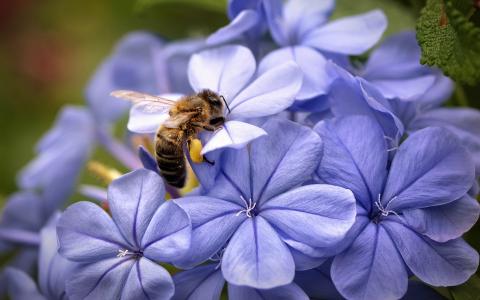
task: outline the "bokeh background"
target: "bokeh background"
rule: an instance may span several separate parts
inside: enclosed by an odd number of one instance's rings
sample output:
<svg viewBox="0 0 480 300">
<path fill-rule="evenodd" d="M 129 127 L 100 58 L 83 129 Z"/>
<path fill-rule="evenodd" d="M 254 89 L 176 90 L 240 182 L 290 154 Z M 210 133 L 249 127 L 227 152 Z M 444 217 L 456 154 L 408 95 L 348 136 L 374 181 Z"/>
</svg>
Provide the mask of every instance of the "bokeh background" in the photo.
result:
<svg viewBox="0 0 480 300">
<path fill-rule="evenodd" d="M 15 180 L 16 174 L 34 155 L 34 146 L 43 133 L 51 126 L 60 107 L 65 104 L 82 104 L 84 88 L 97 67 L 110 52 L 118 39 L 129 31 L 143 29 L 155 32 L 166 39 L 205 35 L 228 22 L 225 13 L 226 0 L 197 1 L 193 0 L 46 0 L 42 1 L 28 0 L 1 0 L 0 6 L 0 206 L 8 195 L 16 190 Z M 386 35 L 406 29 L 414 29 L 416 20 L 424 1 L 420 0 L 338 0 L 334 18 L 363 12 L 376 8 L 383 8 L 389 19 L 389 26 Z M 480 86 L 458 87 L 449 103 L 455 105 L 480 107 Z"/>
</svg>

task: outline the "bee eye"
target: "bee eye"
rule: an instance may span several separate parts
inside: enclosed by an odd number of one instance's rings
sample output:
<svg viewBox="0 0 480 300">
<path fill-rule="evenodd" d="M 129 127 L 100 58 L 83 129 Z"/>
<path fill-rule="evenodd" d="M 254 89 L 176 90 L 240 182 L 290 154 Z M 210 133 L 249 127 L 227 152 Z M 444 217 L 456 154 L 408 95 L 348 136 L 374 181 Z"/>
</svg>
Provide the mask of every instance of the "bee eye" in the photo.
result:
<svg viewBox="0 0 480 300">
<path fill-rule="evenodd" d="M 214 98 L 216 97 L 210 96 L 208 98 L 210 102 L 215 103 L 219 102 L 218 99 Z"/>
<path fill-rule="evenodd" d="M 209 124 L 212 125 L 216 126 L 220 125 L 224 123 L 224 118 L 222 117 L 217 117 L 219 118 L 214 118 L 209 121 Z"/>
</svg>

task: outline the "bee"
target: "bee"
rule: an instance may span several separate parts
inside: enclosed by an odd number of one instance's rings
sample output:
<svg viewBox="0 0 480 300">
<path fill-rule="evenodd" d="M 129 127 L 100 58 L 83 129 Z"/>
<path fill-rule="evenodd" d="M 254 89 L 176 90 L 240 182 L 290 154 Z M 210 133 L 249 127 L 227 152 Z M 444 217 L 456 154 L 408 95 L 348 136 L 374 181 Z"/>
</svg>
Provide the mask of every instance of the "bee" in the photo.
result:
<svg viewBox="0 0 480 300">
<path fill-rule="evenodd" d="M 204 130 L 209 131 L 215 131 L 221 128 L 225 121 L 224 112 L 224 106 L 230 111 L 224 97 L 208 89 L 205 89 L 196 94 L 184 96 L 177 101 L 175 101 L 152 95 L 128 90 L 118 90 L 111 93 L 112 96 L 133 102 L 136 107 L 147 113 L 159 113 L 168 111 L 169 117 L 166 121 L 159 125 L 155 138 L 155 158 L 161 174 L 167 183 L 175 187 L 180 188 L 185 185 L 186 175 L 186 169 L 184 153 L 184 149 L 185 143 L 189 150 L 192 143 L 198 142 L 197 137 L 200 132 Z M 213 164 L 203 156 L 203 161 Z"/>
</svg>

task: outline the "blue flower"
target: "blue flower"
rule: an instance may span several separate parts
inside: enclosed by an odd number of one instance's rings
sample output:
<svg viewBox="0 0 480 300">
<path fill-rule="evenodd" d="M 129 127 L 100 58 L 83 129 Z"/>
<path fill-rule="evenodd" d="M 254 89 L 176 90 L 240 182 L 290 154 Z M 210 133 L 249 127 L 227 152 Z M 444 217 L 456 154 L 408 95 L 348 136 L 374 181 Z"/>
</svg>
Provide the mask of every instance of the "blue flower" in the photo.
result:
<svg viewBox="0 0 480 300">
<path fill-rule="evenodd" d="M 192 267 L 208 259 L 225 247 L 221 263 L 222 275 L 230 284 L 267 289 L 289 284 L 293 280 L 296 260 L 301 260 L 303 253 L 314 247 L 322 248 L 332 246 L 341 240 L 354 221 L 355 213 L 354 199 L 352 193 L 345 189 L 328 185 L 300 185 L 311 178 L 318 163 L 321 152 L 321 140 L 311 129 L 283 120 L 271 119 L 262 126 L 268 135 L 252 142 L 248 148 L 224 150 L 222 156 L 218 161 L 220 168 L 212 186 L 200 196 L 192 196 L 176 199 L 175 202 L 187 211 L 192 221 L 192 244 L 190 250 L 178 265 L 182 267 Z M 209 175 L 196 173 L 200 177 Z"/>
<path fill-rule="evenodd" d="M 96 139 L 96 133 L 93 119 L 89 111 L 83 108 L 71 106 L 66 106 L 60 113 L 54 126 L 50 131 L 46 133 L 37 146 L 38 156 L 23 169 L 18 177 L 18 185 L 23 189 L 40 191 L 43 199 L 49 203 L 52 212 L 60 205 L 66 201 L 73 191 L 78 176 L 90 154 Z"/>
<path fill-rule="evenodd" d="M 249 119 L 274 115 L 288 108 L 293 102 L 302 82 L 302 74 L 296 65 L 290 62 L 282 64 L 263 73 L 256 73 L 256 62 L 251 52 L 243 46 L 224 46 L 217 48 L 203 51 L 191 57 L 188 72 L 190 82 L 194 90 L 198 92 L 204 89 L 209 89 L 222 95 L 228 104 L 229 110 L 225 109 L 226 121 L 222 129 L 212 134 L 202 151 L 203 154 L 217 149 L 226 147 L 239 148 L 244 146 L 249 142 L 261 136 L 266 134 L 264 130 L 244 121 Z M 140 111 L 134 106 L 131 111 L 129 123 L 129 129 L 139 133 L 155 132 L 160 124 L 168 117 L 168 113 L 151 113 Z"/>
<path fill-rule="evenodd" d="M 109 95 L 113 90 L 124 89 L 136 90 L 154 94 L 176 92 L 189 93 L 191 89 L 187 81 L 187 64 L 191 54 L 203 47 L 204 42 L 200 39 L 194 39 L 165 43 L 155 35 L 145 32 L 132 32 L 123 38 L 118 44 L 113 54 L 104 61 L 93 76 L 86 89 L 86 100 L 98 123 L 106 123 L 114 121 L 125 113 L 130 106 L 128 102 L 121 101 Z"/>
<path fill-rule="evenodd" d="M 156 173 L 143 169 L 127 174 L 112 182 L 108 190 L 108 198 L 111 217 L 100 207 L 90 202 L 79 202 L 71 206 L 63 213 L 57 228 L 60 247 L 59 253 L 71 260 L 82 264 L 79 271 L 67 283 L 67 293 L 71 299 L 117 299 L 121 297 L 127 299 L 166 299 L 172 296 L 174 292 L 173 282 L 169 274 L 158 262 L 172 262 L 186 251 L 190 245 L 191 224 L 187 214 L 174 203 L 164 201 L 165 192 L 162 180 Z"/>
<path fill-rule="evenodd" d="M 343 62 L 347 60 L 347 55 L 358 55 L 363 53 L 373 46 L 381 37 L 387 26 L 386 16 L 379 9 L 364 14 L 343 18 L 326 23 L 334 7 L 334 1 L 325 1 L 291 0 L 284 3 L 283 1 L 267 0 L 264 5 L 271 35 L 275 41 L 281 48 L 270 52 L 264 59 L 259 67 L 260 72 L 271 68 L 285 61 L 295 61 L 302 70 L 304 75 L 302 88 L 296 98 L 298 100 L 309 100 L 328 93 L 330 85 L 334 77 L 329 74 L 326 67 L 327 60 L 332 59 Z"/>
<path fill-rule="evenodd" d="M 24 272 L 16 268 L 9 268 L 5 271 L 8 284 L 9 297 L 14 300 L 31 299 L 42 299 L 57 300 L 67 299 L 65 288 L 65 281 L 72 273 L 76 265 L 72 262 L 65 259 L 57 252 L 58 247 L 56 229 L 56 223 L 60 214 L 56 214 L 42 230 L 41 235 L 40 252 L 38 260 L 38 266 L 39 290 L 33 280 Z"/>
<path fill-rule="evenodd" d="M 220 269 L 216 267 L 216 264 L 207 264 L 193 269 L 176 274 L 173 278 L 175 285 L 175 294 L 172 300 L 199 299 L 206 299 L 219 300 L 224 286 L 225 282 Z M 274 300 L 278 299 L 291 300 L 309 300 L 308 296 L 293 282 L 287 285 L 271 289 L 256 289 L 244 286 L 237 286 L 232 284 L 228 284 L 228 299 L 233 300 L 242 300 L 246 299 L 253 300 Z"/>
<path fill-rule="evenodd" d="M 415 32 L 411 31 L 401 32 L 389 37 L 377 48 L 373 50 L 364 66 L 359 66 L 355 68 L 351 69 L 353 73 L 369 82 L 379 90 L 385 98 L 390 99 L 396 98 L 410 101 L 417 100 L 425 105 L 428 103 L 438 103 L 443 101 L 449 97 L 453 90 L 453 81 L 441 73 L 441 71 L 424 66 L 420 64 L 421 50 L 415 37 Z"/>
<path fill-rule="evenodd" d="M 322 138 L 324 143 L 322 160 L 316 172 L 319 181 L 351 189 L 357 201 L 357 220 L 341 244 L 334 251 L 343 251 L 334 258 L 331 271 L 333 282 L 343 296 L 349 298 L 376 299 L 401 298 L 406 292 L 409 274 L 413 274 L 426 283 L 436 286 L 458 285 L 464 282 L 477 270 L 479 254 L 460 238 L 478 219 L 480 208 L 476 200 L 471 198 L 467 193 L 474 181 L 474 168 L 470 156 L 453 134 L 441 128 L 431 127 L 414 132 L 402 143 L 389 166 L 387 146 L 382 130 L 376 121 L 363 116 L 339 118 L 321 123 L 315 128 Z"/>
</svg>

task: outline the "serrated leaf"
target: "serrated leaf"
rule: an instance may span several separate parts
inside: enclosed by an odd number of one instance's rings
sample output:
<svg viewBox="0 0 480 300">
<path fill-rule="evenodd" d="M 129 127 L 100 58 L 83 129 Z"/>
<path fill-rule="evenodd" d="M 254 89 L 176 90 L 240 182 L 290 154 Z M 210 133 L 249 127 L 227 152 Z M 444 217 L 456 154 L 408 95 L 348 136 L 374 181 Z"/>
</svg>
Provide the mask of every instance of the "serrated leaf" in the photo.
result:
<svg viewBox="0 0 480 300">
<path fill-rule="evenodd" d="M 480 80 L 480 28 L 476 27 L 473 23 L 469 21 L 470 12 L 473 7 L 471 0 L 428 0 L 417 23 L 417 38 L 422 50 L 422 54 L 421 63 L 441 68 L 445 74 L 458 81 L 473 85 Z"/>
<path fill-rule="evenodd" d="M 480 299 L 480 279 L 477 275 L 473 275 L 467 282 L 459 286 L 451 287 L 449 288 L 450 292 L 452 295 L 454 300 L 476 300 Z"/>
</svg>

